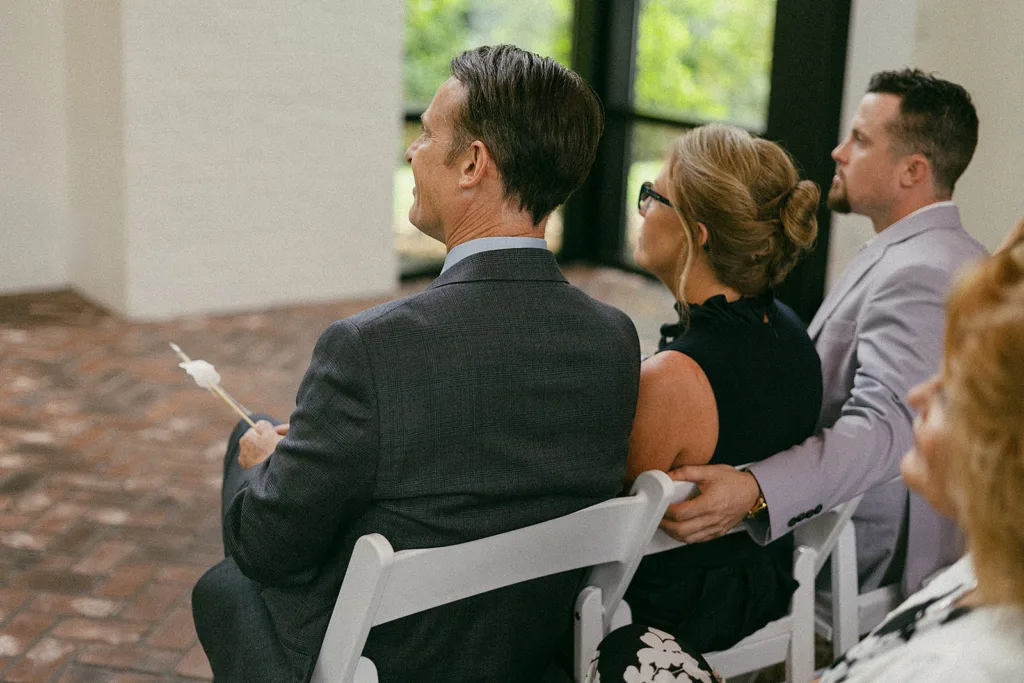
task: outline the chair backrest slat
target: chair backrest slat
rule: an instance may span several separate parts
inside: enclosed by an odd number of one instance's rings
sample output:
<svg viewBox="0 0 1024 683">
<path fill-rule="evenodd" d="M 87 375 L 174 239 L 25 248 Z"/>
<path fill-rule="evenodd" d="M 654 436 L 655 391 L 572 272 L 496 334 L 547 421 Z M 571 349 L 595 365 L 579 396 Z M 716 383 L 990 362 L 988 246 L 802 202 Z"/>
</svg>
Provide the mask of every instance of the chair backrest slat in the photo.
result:
<svg viewBox="0 0 1024 683">
<path fill-rule="evenodd" d="M 648 508 L 646 494 L 610 500 L 563 517 L 493 536 L 453 546 L 400 551 L 395 554 L 387 588 L 374 618 L 374 626 L 464 598 L 548 575 L 610 562 L 621 562 L 627 559 Z"/>
</svg>

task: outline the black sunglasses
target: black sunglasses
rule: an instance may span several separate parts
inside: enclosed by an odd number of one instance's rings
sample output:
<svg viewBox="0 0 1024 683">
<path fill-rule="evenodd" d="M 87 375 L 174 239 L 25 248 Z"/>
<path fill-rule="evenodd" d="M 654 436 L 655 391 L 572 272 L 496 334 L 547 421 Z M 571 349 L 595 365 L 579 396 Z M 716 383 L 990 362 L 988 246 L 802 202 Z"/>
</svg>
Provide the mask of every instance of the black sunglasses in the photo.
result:
<svg viewBox="0 0 1024 683">
<path fill-rule="evenodd" d="M 673 205 L 670 200 L 657 192 L 653 188 L 653 182 L 647 181 L 640 186 L 638 201 L 638 209 L 641 214 L 645 213 L 650 204 L 649 200 L 655 200 L 671 208 Z"/>
</svg>

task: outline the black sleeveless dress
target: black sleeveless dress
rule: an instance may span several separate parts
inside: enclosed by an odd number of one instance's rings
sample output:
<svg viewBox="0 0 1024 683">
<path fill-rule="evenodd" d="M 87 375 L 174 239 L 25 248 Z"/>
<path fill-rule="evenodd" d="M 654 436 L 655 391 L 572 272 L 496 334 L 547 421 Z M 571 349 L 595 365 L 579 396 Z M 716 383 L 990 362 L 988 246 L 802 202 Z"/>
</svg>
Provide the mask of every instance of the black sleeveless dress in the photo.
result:
<svg viewBox="0 0 1024 683">
<path fill-rule="evenodd" d="M 699 305 L 692 305 L 689 327 L 675 324 L 662 325 L 659 352 L 678 351 L 690 356 L 705 372 L 716 399 L 720 433 L 710 464 L 739 465 L 761 460 L 803 441 L 814 432 L 822 401 L 821 363 L 800 319 L 768 293 L 756 298 L 743 298 L 730 303 L 720 294 Z M 736 533 L 708 542 L 688 546 L 644 558 L 625 596 L 632 610 L 633 621 L 666 631 L 701 653 L 725 649 L 787 612 L 790 598 L 797 585 L 792 576 L 793 541 L 791 534 L 764 547 L 755 542 L 745 533 Z"/>
</svg>

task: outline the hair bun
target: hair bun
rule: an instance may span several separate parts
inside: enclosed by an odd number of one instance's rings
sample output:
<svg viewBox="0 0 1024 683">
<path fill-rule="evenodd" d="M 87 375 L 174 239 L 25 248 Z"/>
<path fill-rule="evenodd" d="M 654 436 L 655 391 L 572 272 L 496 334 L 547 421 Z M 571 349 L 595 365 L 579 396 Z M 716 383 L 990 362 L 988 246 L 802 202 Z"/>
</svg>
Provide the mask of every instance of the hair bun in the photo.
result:
<svg viewBox="0 0 1024 683">
<path fill-rule="evenodd" d="M 698 224 L 703 223 L 708 230 L 709 262 L 717 280 L 747 296 L 755 296 L 780 283 L 795 265 L 799 258 L 814 242 L 817 235 L 816 212 L 820 191 L 814 183 L 801 180 L 790 155 L 779 145 L 732 126 L 709 124 L 688 131 L 674 141 L 668 163 L 669 197 L 675 204 L 688 238 L 681 255 L 685 260 L 680 289 L 684 288 L 689 267 L 695 257 L 693 247 Z"/>
<path fill-rule="evenodd" d="M 816 215 L 820 197 L 819 187 L 810 180 L 801 180 L 788 191 L 788 195 L 780 206 L 780 218 L 786 238 L 795 247 L 802 250 L 810 248 L 813 244 L 817 234 L 817 220 Z"/>
<path fill-rule="evenodd" d="M 820 197 L 820 190 L 816 184 L 807 180 L 800 180 L 777 198 L 777 206 L 778 214 L 777 223 L 780 227 L 780 239 L 775 248 L 770 251 L 767 272 L 769 283 L 775 287 L 787 276 L 801 256 L 812 247 L 817 236 L 817 219 L 816 214 Z"/>
</svg>

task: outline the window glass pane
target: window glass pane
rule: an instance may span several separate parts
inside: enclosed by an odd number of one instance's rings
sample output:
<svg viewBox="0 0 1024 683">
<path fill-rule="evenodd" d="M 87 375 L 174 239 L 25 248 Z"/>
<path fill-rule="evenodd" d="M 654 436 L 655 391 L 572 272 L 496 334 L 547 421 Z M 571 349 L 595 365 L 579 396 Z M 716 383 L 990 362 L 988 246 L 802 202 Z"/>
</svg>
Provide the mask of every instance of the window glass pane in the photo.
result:
<svg viewBox="0 0 1024 683">
<path fill-rule="evenodd" d="M 401 272 L 406 273 L 428 269 L 443 261 L 446 254 L 446 249 L 444 244 L 418 231 L 409 221 L 408 215 L 413 203 L 413 177 L 411 168 L 404 160 L 405 149 L 422 133 L 419 123 L 405 123 L 403 129 L 403 145 L 399 153 L 399 159 L 394 175 L 393 200 L 393 216 L 395 247 L 398 252 Z"/>
<path fill-rule="evenodd" d="M 717 120 L 731 122 L 754 131 L 763 131 L 766 125 L 776 2 L 769 0 L 641 0 L 634 93 L 635 108 L 640 113 L 695 122 Z"/>
<path fill-rule="evenodd" d="M 449 77 L 449 60 L 464 50 L 483 45 L 509 43 L 569 65 L 571 49 L 571 29 L 573 0 L 436 0 L 407 0 L 405 21 L 404 98 L 407 109 L 419 111 L 425 109 L 438 86 Z"/>
<path fill-rule="evenodd" d="M 685 127 L 662 125 L 637 122 L 633 124 L 631 155 L 626 193 L 625 212 L 626 238 L 624 242 L 623 262 L 635 265 L 634 252 L 643 220 L 637 209 L 637 199 L 641 184 L 646 181 L 654 181 L 658 176 L 672 140 L 685 131 Z"/>
</svg>

